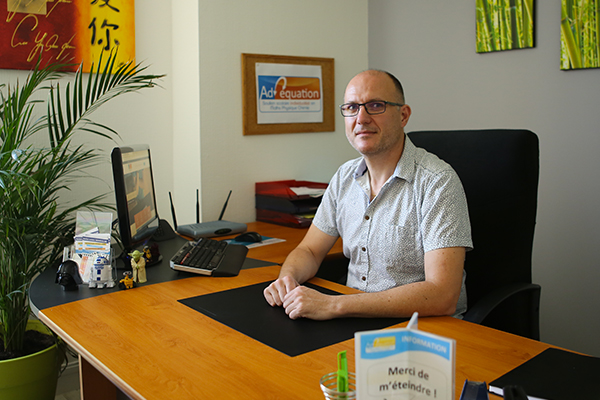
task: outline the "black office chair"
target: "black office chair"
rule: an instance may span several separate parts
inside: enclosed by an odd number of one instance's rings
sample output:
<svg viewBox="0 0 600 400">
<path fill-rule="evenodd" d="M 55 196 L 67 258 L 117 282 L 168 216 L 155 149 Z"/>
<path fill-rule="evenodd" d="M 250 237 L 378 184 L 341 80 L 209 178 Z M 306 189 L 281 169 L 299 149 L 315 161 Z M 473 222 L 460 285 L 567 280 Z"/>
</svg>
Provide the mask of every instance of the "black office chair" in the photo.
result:
<svg viewBox="0 0 600 400">
<path fill-rule="evenodd" d="M 464 316 L 465 320 L 534 339 L 539 341 L 539 310 L 541 287 L 532 283 L 532 249 L 536 218 L 539 169 L 539 148 L 538 137 L 532 131 L 499 129 L 495 130 L 430 131 L 411 132 L 407 135 L 416 146 L 424 148 L 447 162 L 455 169 L 461 180 L 467 197 L 474 247 L 466 256 L 468 311 Z"/>
<path fill-rule="evenodd" d="M 532 248 L 536 216 L 539 167 L 539 149 L 537 136 L 532 132 L 524 130 L 466 130 L 462 131 L 426 131 L 412 132 L 407 134 L 416 146 L 424 148 L 452 165 L 461 179 L 467 198 L 474 245 L 474 250 L 467 253 L 465 262 L 468 309 L 464 316 L 465 320 L 534 339 L 539 341 L 539 309 L 541 286 L 532 283 L 531 268 Z M 317 276 L 341 283 L 345 283 L 348 260 L 341 255 L 333 255 L 325 258 Z"/>
</svg>

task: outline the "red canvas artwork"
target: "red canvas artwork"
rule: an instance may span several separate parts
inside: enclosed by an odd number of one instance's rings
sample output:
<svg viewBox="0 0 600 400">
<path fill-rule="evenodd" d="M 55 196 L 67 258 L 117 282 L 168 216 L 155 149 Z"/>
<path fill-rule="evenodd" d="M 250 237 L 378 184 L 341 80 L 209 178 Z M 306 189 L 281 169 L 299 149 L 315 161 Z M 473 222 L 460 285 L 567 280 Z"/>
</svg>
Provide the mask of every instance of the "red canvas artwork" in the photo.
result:
<svg viewBox="0 0 600 400">
<path fill-rule="evenodd" d="M 0 0 L 0 69 L 32 69 L 41 56 L 42 64 L 59 62 L 79 64 L 83 63 L 85 72 L 89 70 L 93 62 L 97 63 L 102 52 L 118 50 L 120 64 L 135 59 L 135 43 L 134 0 Z"/>
</svg>

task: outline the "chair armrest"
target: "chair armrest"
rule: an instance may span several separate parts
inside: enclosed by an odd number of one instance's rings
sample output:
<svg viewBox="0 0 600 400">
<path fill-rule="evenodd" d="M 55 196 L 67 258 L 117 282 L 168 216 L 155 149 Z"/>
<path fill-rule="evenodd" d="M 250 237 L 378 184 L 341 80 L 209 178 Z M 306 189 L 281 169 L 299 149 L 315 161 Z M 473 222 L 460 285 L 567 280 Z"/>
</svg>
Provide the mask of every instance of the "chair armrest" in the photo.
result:
<svg viewBox="0 0 600 400">
<path fill-rule="evenodd" d="M 524 292 L 531 292 L 533 297 L 532 300 L 532 309 L 538 310 L 540 297 L 541 290 L 541 286 L 536 284 L 517 283 L 508 285 L 491 292 L 482 298 L 474 305 L 468 309 L 463 318 L 464 320 L 479 324 L 499 305 L 516 294 Z M 537 312 L 535 317 L 537 318 Z"/>
</svg>

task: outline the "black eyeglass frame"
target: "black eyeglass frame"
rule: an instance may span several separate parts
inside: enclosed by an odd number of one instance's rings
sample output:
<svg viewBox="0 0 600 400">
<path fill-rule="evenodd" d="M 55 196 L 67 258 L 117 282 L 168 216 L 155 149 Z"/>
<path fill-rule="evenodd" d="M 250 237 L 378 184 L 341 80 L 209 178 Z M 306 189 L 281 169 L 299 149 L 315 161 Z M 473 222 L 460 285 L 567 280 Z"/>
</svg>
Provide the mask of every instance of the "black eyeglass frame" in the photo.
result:
<svg viewBox="0 0 600 400">
<path fill-rule="evenodd" d="M 402 107 L 406 104 L 403 104 L 392 102 L 381 100 L 376 100 L 363 103 L 345 103 L 339 106 L 342 116 L 347 117 L 355 117 L 360 111 L 360 106 L 364 107 L 366 112 L 370 115 L 377 115 L 385 113 L 388 104 L 394 106 L 398 106 Z M 368 110 L 367 105 L 374 103 L 383 103 L 384 105 L 383 111 L 373 113 Z M 358 107 L 357 111 L 353 114 L 349 115 L 344 114 L 343 106 L 353 105 Z"/>
</svg>

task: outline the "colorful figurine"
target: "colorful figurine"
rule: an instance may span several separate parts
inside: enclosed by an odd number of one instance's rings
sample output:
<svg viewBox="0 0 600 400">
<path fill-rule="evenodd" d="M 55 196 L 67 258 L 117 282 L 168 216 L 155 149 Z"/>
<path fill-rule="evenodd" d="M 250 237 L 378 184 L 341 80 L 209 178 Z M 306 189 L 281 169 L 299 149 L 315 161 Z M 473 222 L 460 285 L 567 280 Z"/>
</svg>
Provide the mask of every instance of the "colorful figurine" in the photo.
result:
<svg viewBox="0 0 600 400">
<path fill-rule="evenodd" d="M 147 281 L 146 276 L 146 269 L 145 271 L 146 262 L 145 258 L 141 256 L 143 253 L 138 250 L 134 250 L 133 252 L 128 254 L 131 256 L 131 264 L 133 272 L 133 281 L 137 283 L 144 283 Z"/>
<path fill-rule="evenodd" d="M 130 289 L 135 287 L 135 283 L 131 277 L 132 276 L 132 272 L 130 271 L 126 271 L 123 273 L 124 277 L 124 278 L 119 281 L 119 288 L 122 289 Z"/>
<path fill-rule="evenodd" d="M 115 283 L 112 278 L 112 267 L 110 263 L 106 257 L 102 256 L 98 256 L 95 261 L 91 274 L 89 282 L 89 288 L 102 288 L 106 287 L 110 288 L 114 287 Z"/>
<path fill-rule="evenodd" d="M 154 243 L 150 246 L 144 246 L 143 250 L 144 256 L 146 260 L 146 266 L 150 266 L 153 265 L 162 260 L 157 243 Z"/>
<path fill-rule="evenodd" d="M 143 250 L 144 256 L 144 257 L 149 265 L 150 264 L 152 260 L 152 256 L 151 251 L 149 246 L 144 246 Z"/>
<path fill-rule="evenodd" d="M 150 247 L 150 253 L 153 261 L 156 262 L 161 260 L 161 256 L 158 243 L 153 243 Z"/>
</svg>

